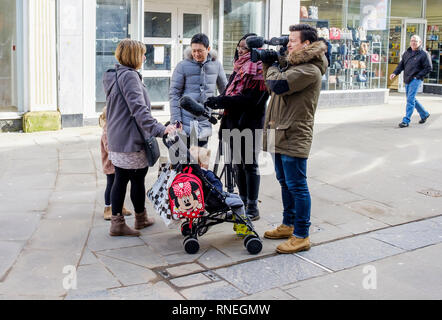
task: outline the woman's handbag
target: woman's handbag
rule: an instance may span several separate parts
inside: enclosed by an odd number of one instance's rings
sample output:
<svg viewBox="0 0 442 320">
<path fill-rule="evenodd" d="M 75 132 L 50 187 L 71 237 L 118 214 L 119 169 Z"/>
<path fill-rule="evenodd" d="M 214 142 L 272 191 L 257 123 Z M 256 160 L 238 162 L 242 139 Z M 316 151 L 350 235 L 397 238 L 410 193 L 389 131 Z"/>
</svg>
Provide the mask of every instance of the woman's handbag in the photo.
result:
<svg viewBox="0 0 442 320">
<path fill-rule="evenodd" d="M 131 117 L 137 129 L 141 136 L 144 140 L 144 147 L 146 154 L 147 162 L 149 167 L 153 167 L 158 160 L 160 156 L 160 151 L 158 143 L 156 139 L 156 137 L 150 137 L 146 139 L 143 133 L 139 127 L 135 119 L 131 113 Z M 120 88 L 118 81 L 118 74 L 116 71 L 116 84 L 119 91 L 127 105 L 130 113 L 130 110 L 126 100 Z"/>
<path fill-rule="evenodd" d="M 161 168 L 160 167 L 161 172 L 158 178 L 152 187 L 147 192 L 147 197 L 152 204 L 155 210 L 160 216 L 167 227 L 172 228 L 176 228 L 179 223 L 179 217 L 173 216 L 170 209 L 170 205 L 168 191 L 170 186 L 174 180 L 177 175 L 176 171 L 172 169 L 170 163 L 166 163 L 168 164 L 163 164 Z"/>
</svg>

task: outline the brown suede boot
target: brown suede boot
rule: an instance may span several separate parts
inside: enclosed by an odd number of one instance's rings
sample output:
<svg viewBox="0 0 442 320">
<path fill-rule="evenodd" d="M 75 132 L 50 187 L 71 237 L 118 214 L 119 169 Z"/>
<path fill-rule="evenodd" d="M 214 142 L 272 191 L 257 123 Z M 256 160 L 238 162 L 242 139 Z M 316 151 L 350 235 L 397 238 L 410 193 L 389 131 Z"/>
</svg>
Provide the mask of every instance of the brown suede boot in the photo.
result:
<svg viewBox="0 0 442 320">
<path fill-rule="evenodd" d="M 264 235 L 265 238 L 272 239 L 280 239 L 289 238 L 293 235 L 294 229 L 294 227 L 290 227 L 283 224 L 282 224 L 275 229 L 270 231 L 266 231 Z"/>
<path fill-rule="evenodd" d="M 140 214 L 136 213 L 135 216 L 135 228 L 136 230 L 140 230 L 145 228 L 154 224 L 155 221 L 154 218 L 150 218 L 147 216 L 147 212 L 145 209 L 144 212 Z"/>
<path fill-rule="evenodd" d="M 105 207 L 104 210 L 104 220 L 108 220 L 107 221 L 111 220 L 112 215 L 112 211 L 111 207 Z"/>
<path fill-rule="evenodd" d="M 302 251 L 306 251 L 310 250 L 311 246 L 311 244 L 309 238 L 298 238 L 294 236 L 291 237 L 291 238 L 277 247 L 276 250 L 279 253 L 287 254 L 294 253 Z"/>
<path fill-rule="evenodd" d="M 120 215 L 116 216 L 113 215 L 111 218 L 111 222 L 110 235 L 113 236 L 131 236 L 135 237 L 140 236 L 140 232 L 137 231 L 132 229 L 127 225 L 125 221 L 124 216 Z"/>
<path fill-rule="evenodd" d="M 128 210 L 124 207 L 123 206 L 122 212 L 123 216 L 131 216 L 132 214 L 132 212 Z"/>
</svg>

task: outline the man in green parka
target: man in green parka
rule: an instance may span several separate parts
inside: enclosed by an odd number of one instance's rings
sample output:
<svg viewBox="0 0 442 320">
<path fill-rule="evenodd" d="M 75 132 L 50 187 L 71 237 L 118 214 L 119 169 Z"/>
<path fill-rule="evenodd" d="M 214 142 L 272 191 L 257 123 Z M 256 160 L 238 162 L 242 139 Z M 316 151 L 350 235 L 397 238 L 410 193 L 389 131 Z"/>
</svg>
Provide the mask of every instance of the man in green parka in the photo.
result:
<svg viewBox="0 0 442 320">
<path fill-rule="evenodd" d="M 327 48 L 323 41 L 318 41 L 317 29 L 305 24 L 299 24 L 290 27 L 290 33 L 287 53 L 283 60 L 270 66 L 265 64 L 264 72 L 267 86 L 271 93 L 271 99 L 267 110 L 264 131 L 264 149 L 274 154 L 274 160 L 276 176 L 281 185 L 283 206 L 284 210 L 282 224 L 274 230 L 267 231 L 264 236 L 270 239 L 289 239 L 277 247 L 277 253 L 293 253 L 310 249 L 311 245 L 309 238 L 311 199 L 307 182 L 307 161 L 311 148 L 313 134 L 314 118 L 320 93 L 322 78 L 328 66 L 328 62 L 325 54 Z"/>
</svg>

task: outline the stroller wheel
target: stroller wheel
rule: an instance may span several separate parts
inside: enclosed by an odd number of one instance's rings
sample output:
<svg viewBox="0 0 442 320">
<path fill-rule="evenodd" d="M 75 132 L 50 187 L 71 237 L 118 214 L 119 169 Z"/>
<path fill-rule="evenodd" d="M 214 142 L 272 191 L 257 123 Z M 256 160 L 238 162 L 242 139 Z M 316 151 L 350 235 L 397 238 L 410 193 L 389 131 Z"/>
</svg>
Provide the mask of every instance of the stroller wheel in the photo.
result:
<svg viewBox="0 0 442 320">
<path fill-rule="evenodd" d="M 199 250 L 200 247 L 197 239 L 191 237 L 187 237 L 184 242 L 184 246 L 185 250 L 188 254 L 196 254 Z"/>
<path fill-rule="evenodd" d="M 181 226 L 181 231 L 182 235 L 186 237 L 190 235 L 191 235 L 190 223 L 188 222 L 184 222 Z"/>
<path fill-rule="evenodd" d="M 247 250 L 250 254 L 259 254 L 262 250 L 263 246 L 262 242 L 257 236 L 253 235 L 249 235 L 244 239 L 244 243 Z"/>
</svg>

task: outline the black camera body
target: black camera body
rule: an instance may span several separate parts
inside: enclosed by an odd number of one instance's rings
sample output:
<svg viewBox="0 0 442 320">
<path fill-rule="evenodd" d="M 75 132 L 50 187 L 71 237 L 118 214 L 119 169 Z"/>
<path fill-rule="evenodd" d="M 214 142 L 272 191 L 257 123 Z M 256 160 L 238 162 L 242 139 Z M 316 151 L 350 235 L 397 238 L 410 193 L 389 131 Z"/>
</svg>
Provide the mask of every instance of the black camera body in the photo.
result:
<svg viewBox="0 0 442 320">
<path fill-rule="evenodd" d="M 288 36 L 275 37 L 269 40 L 264 39 L 263 37 L 255 36 L 251 36 L 246 39 L 247 46 L 251 49 L 251 60 L 255 63 L 259 61 L 270 64 L 276 61 L 278 61 L 278 57 L 284 55 L 286 51 L 289 40 Z M 275 46 L 281 46 L 279 52 L 269 49 L 260 49 L 265 44 Z"/>
</svg>

